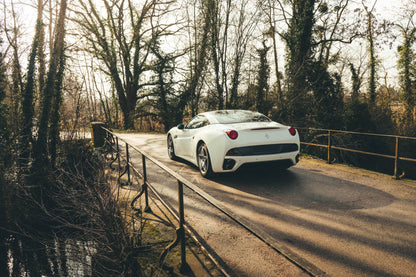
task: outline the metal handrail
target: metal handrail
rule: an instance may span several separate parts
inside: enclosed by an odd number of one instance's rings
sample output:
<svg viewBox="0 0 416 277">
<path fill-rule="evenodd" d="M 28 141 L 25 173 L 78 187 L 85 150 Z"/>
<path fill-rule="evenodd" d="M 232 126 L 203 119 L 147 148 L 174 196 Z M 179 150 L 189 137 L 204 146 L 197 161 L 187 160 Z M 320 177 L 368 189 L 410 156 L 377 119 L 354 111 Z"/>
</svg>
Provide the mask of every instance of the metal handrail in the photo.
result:
<svg viewBox="0 0 416 277">
<path fill-rule="evenodd" d="M 312 128 L 307 128 L 299 127 L 298 130 L 308 130 L 327 132 L 328 140 L 327 138 L 328 144 L 321 144 L 306 142 L 301 142 L 303 145 L 327 148 L 327 162 L 331 164 L 332 158 L 332 150 L 337 150 L 373 156 L 381 157 L 385 158 L 394 159 L 394 172 L 393 176 L 395 179 L 399 179 L 398 172 L 399 162 L 401 161 L 416 162 L 416 158 L 404 157 L 400 156 L 399 149 L 399 139 L 415 140 L 416 142 L 416 137 L 411 137 L 396 135 L 369 133 L 358 132 L 337 130 L 326 129 Z M 363 135 L 381 137 L 395 138 L 395 155 L 390 155 L 384 154 L 365 151 L 343 147 L 338 146 L 334 146 L 332 140 L 333 133 L 338 133 L 358 135 Z"/>
<path fill-rule="evenodd" d="M 136 151 L 142 155 L 143 167 L 143 183 L 141 191 L 134 201 L 144 194 L 146 199 L 146 210 L 150 211 L 148 204 L 148 187 L 157 197 L 180 224 L 176 231 L 178 237 L 166 248 L 166 252 L 162 253 L 161 258 L 165 256 L 167 251 L 172 249 L 181 241 L 181 269 L 186 270 L 187 266 L 184 248 L 185 246 L 184 231 L 188 232 L 193 240 L 198 240 L 192 230 L 191 226 L 188 226 L 184 219 L 183 184 L 206 201 L 212 206 L 221 212 L 275 250 L 280 253 L 297 266 L 308 273 L 312 276 L 321 276 L 325 273 L 306 260 L 276 241 L 269 235 L 265 232 L 259 229 L 248 221 L 227 208 L 220 202 L 202 190 L 197 186 L 156 159 L 144 151 L 130 144 L 106 128 L 102 127 L 111 137 L 117 138 L 115 142 L 122 141 L 130 148 Z M 157 166 L 176 179 L 178 183 L 178 195 L 179 215 L 173 212 L 170 206 L 166 203 L 147 179 L 146 174 L 146 159 L 151 161 Z M 225 276 L 231 276 L 209 252 L 209 258 L 213 261 Z M 127 156 L 129 167 L 137 171 Z M 200 241 L 195 241 L 199 244 L 202 245 Z"/>
<path fill-rule="evenodd" d="M 106 128 L 102 127 L 105 131 L 107 137 L 111 137 L 109 140 L 113 141 L 115 145 L 111 147 L 113 151 L 117 152 L 116 157 L 110 164 L 110 165 L 118 159 L 120 159 L 120 155 L 119 142 L 122 141 L 126 146 L 126 157 L 122 159 L 126 162 L 126 171 L 119 175 L 119 181 L 123 174 L 128 174 L 128 180 L 130 180 L 130 169 L 143 180 L 140 193 L 131 201 L 131 208 L 137 210 L 134 206 L 134 204 L 140 197 L 145 196 L 145 207 L 144 212 L 152 213 L 149 203 L 148 189 L 150 189 L 174 218 L 178 221 L 179 225 L 176 230 L 176 237 L 174 241 L 166 247 L 166 248 L 159 257 L 161 264 L 168 252 L 178 244 L 181 243 L 181 262 L 180 271 L 185 272 L 189 270 L 189 266 L 186 260 L 186 255 L 185 248 L 186 244 L 185 235 L 185 230 L 197 244 L 202 245 L 204 244 L 198 240 L 196 235 L 192 232 L 192 228 L 185 223 L 184 217 L 183 184 L 198 194 L 204 192 L 184 178 L 144 151 L 130 144 Z M 178 204 L 179 215 L 176 214 L 170 205 L 164 202 L 162 198 L 148 180 L 147 177 L 147 173 L 146 160 L 149 160 L 176 179 L 178 183 Z M 141 174 L 130 160 L 129 148 L 141 154 L 142 160 L 143 171 Z M 210 260 L 214 263 L 224 276 L 231 276 L 223 266 L 215 259 L 211 253 L 206 253 Z"/>
<path fill-rule="evenodd" d="M 398 137 L 399 138 L 416 140 L 416 137 L 411 137 L 398 135 L 382 134 L 374 133 L 370 133 L 351 131 L 338 130 L 330 129 L 313 128 L 309 127 L 296 127 L 296 129 L 303 129 L 319 131 L 328 131 L 340 133 L 354 134 L 361 135 L 365 135 L 383 137 L 390 137 L 394 138 Z"/>
</svg>

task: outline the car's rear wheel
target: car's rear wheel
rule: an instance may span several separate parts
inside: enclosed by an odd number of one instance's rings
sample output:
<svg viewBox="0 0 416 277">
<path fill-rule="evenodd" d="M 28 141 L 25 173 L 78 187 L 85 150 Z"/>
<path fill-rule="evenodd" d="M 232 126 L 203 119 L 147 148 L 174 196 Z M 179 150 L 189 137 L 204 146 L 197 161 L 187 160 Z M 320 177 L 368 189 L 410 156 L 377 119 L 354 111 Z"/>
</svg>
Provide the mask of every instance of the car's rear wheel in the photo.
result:
<svg viewBox="0 0 416 277">
<path fill-rule="evenodd" d="M 198 147 L 197 152 L 197 158 L 199 170 L 202 176 L 207 178 L 211 176 L 212 176 L 213 172 L 212 171 L 211 163 L 209 154 L 208 149 L 205 143 L 201 143 Z"/>
<path fill-rule="evenodd" d="M 172 137 L 170 136 L 172 135 L 168 135 L 167 142 L 167 146 L 169 158 L 172 160 L 176 160 L 177 158 L 177 156 L 175 154 L 174 146 Z"/>
</svg>

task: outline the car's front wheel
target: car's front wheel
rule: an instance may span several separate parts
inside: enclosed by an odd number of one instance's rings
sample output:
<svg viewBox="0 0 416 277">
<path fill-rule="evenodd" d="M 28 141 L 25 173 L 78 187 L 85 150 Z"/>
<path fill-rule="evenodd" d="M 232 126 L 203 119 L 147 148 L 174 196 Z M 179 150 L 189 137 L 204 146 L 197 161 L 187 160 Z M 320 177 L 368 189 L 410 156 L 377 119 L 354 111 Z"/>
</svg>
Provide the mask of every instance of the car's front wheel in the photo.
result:
<svg viewBox="0 0 416 277">
<path fill-rule="evenodd" d="M 205 143 L 201 143 L 198 147 L 197 152 L 197 158 L 199 170 L 202 176 L 206 178 L 207 178 L 213 175 L 210 158 L 209 154 L 208 149 Z"/>
<path fill-rule="evenodd" d="M 175 160 L 177 159 L 177 155 L 176 157 L 174 147 L 173 140 L 170 134 L 169 133 L 167 140 L 167 146 L 168 154 L 170 159 Z"/>
</svg>

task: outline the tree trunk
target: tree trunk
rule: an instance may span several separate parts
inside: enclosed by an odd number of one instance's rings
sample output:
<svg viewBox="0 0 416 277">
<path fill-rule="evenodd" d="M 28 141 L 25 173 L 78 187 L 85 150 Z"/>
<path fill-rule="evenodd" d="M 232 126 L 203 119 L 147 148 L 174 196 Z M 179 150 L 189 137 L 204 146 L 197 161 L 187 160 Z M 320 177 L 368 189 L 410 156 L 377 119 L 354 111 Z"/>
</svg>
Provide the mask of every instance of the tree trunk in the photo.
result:
<svg viewBox="0 0 416 277">
<path fill-rule="evenodd" d="M 38 0 L 38 4 L 37 19 L 35 33 L 34 37 L 28 65 L 26 85 L 23 91 L 22 100 L 22 124 L 21 128 L 20 161 L 22 166 L 26 166 L 29 162 L 30 148 L 30 144 L 32 140 L 33 114 L 34 116 L 34 102 L 33 104 L 35 89 L 34 90 L 35 71 L 36 57 L 39 52 L 40 56 L 40 46 L 43 45 L 42 39 L 43 39 L 42 33 L 43 25 L 42 19 L 43 7 L 42 0 Z M 41 86 L 41 83 L 38 84 Z"/>
<path fill-rule="evenodd" d="M 305 120 L 311 108 L 307 100 L 307 93 L 308 89 L 307 82 L 308 74 L 310 74 L 310 69 L 307 68 L 311 58 L 311 49 L 312 31 L 314 23 L 314 8 L 315 0 L 293 0 L 293 16 L 291 20 L 288 32 L 285 37 L 288 48 L 288 61 L 287 65 L 288 87 L 288 98 L 287 102 L 288 114 L 288 121 L 292 124 L 305 124 L 304 120 Z"/>
<path fill-rule="evenodd" d="M 51 164 L 53 168 L 55 167 L 57 146 L 59 139 L 59 131 L 60 113 L 60 109 L 62 102 L 62 85 L 64 76 L 65 64 L 65 59 L 63 51 L 60 59 L 60 63 L 55 85 L 55 93 L 53 99 L 53 103 L 51 113 L 51 120 L 49 136 L 50 144 L 49 148 L 49 152 L 51 159 Z"/>
<path fill-rule="evenodd" d="M 39 123 L 38 139 L 35 145 L 34 153 L 35 165 L 41 166 L 49 163 L 47 153 L 47 142 L 49 127 L 51 106 L 54 96 L 60 95 L 61 92 L 55 92 L 56 88 L 57 72 L 61 63 L 61 60 L 64 55 L 65 22 L 65 18 L 67 5 L 67 0 L 61 0 L 60 9 L 55 35 L 54 48 L 51 56 L 48 75 L 43 94 L 41 105 L 40 124 Z"/>
</svg>

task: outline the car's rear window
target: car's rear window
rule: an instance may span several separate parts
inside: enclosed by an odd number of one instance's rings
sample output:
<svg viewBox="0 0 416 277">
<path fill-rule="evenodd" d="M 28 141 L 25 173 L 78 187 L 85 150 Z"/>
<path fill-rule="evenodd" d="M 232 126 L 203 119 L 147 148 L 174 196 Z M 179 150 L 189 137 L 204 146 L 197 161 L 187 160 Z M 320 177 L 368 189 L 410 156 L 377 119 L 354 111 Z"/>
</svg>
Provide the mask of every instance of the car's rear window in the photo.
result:
<svg viewBox="0 0 416 277">
<path fill-rule="evenodd" d="M 242 123 L 247 122 L 270 122 L 271 120 L 267 117 L 260 113 L 248 111 L 216 111 L 213 115 L 220 124 Z"/>
</svg>

